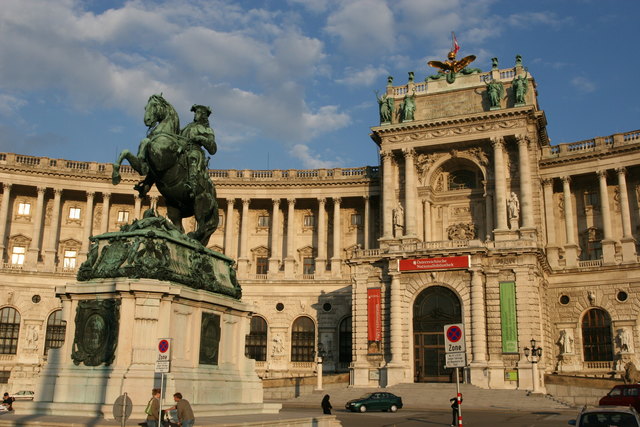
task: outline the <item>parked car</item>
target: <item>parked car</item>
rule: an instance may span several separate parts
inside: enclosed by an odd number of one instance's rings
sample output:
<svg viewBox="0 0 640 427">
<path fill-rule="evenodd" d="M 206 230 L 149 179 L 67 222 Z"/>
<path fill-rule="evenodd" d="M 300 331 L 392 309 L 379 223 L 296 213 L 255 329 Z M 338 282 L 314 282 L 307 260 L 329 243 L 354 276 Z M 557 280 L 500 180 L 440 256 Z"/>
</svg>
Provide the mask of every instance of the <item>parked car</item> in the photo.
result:
<svg viewBox="0 0 640 427">
<path fill-rule="evenodd" d="M 601 406 L 633 406 L 638 411 L 640 411 L 640 384 L 627 384 L 614 386 L 608 394 L 600 399 L 599 404 Z"/>
<path fill-rule="evenodd" d="M 33 400 L 34 398 L 34 392 L 32 391 L 23 390 L 15 393 L 13 396 L 15 400 Z"/>
<path fill-rule="evenodd" d="M 583 409 L 575 420 L 570 420 L 567 424 L 578 427 L 598 427 L 607 426 L 630 427 L 640 427 L 640 417 L 633 407 L 623 407 L 605 406 L 607 407 L 587 408 Z"/>
<path fill-rule="evenodd" d="M 388 392 L 375 392 L 373 393 L 369 393 L 358 399 L 352 400 L 346 403 L 345 408 L 354 412 L 365 412 L 369 410 L 377 410 L 394 412 L 403 407 L 402 399 L 400 397 Z"/>
</svg>

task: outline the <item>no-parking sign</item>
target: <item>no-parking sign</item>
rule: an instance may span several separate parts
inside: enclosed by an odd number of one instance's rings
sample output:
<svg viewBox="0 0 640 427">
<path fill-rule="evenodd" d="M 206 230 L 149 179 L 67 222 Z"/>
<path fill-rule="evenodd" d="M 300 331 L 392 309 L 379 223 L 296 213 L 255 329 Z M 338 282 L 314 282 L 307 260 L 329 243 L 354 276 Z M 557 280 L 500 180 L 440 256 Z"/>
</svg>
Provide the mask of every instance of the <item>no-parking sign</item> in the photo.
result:
<svg viewBox="0 0 640 427">
<path fill-rule="evenodd" d="M 163 338 L 158 340 L 157 350 L 158 350 L 157 358 L 155 366 L 155 373 L 166 373 L 170 372 L 170 364 L 171 356 L 170 358 L 171 350 L 171 339 Z"/>
<path fill-rule="evenodd" d="M 446 353 L 465 353 L 465 340 L 464 333 L 463 324 L 450 324 L 444 326 L 445 344 L 445 349 Z"/>
</svg>

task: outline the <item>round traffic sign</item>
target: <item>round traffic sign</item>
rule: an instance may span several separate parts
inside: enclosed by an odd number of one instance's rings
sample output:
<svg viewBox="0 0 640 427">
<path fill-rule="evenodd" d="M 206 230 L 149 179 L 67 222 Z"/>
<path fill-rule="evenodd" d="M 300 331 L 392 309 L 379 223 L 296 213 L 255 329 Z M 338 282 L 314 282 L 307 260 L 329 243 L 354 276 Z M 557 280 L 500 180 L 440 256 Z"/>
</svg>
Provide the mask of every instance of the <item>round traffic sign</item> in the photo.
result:
<svg viewBox="0 0 640 427">
<path fill-rule="evenodd" d="M 450 327 L 449 327 L 446 332 L 447 338 L 450 342 L 454 343 L 459 341 L 462 337 L 462 332 L 461 328 L 455 325 L 454 325 Z"/>
<path fill-rule="evenodd" d="M 162 339 L 164 340 L 160 340 L 158 345 L 158 349 L 160 353 L 164 353 L 168 351 L 169 347 L 169 343 L 168 340 Z"/>
</svg>

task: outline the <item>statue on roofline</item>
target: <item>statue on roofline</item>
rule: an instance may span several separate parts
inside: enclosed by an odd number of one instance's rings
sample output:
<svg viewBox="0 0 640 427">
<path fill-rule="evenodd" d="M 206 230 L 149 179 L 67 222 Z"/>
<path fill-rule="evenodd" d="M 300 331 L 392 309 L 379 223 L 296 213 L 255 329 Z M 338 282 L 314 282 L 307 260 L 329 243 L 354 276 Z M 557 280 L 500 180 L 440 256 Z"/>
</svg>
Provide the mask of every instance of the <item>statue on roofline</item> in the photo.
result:
<svg viewBox="0 0 640 427">
<path fill-rule="evenodd" d="M 466 74 L 471 74 L 477 72 L 481 72 L 481 70 L 477 68 L 465 68 L 476 59 L 476 55 L 470 55 L 456 61 L 456 55 L 460 48 L 454 35 L 452 32 L 453 44 L 453 48 L 448 54 L 446 61 L 429 61 L 427 65 L 439 69 L 439 72 L 435 75 L 430 76 L 426 79 L 436 80 L 446 76 L 447 83 L 452 84 L 455 80 L 457 73 Z"/>
</svg>

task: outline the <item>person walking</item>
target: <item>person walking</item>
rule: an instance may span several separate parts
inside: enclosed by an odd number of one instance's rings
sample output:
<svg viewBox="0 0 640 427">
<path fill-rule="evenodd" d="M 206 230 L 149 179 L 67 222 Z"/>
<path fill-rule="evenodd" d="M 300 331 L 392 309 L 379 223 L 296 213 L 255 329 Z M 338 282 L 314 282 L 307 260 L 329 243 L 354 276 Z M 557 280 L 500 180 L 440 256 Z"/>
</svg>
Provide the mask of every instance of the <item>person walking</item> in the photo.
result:
<svg viewBox="0 0 640 427">
<path fill-rule="evenodd" d="M 13 411 L 13 409 L 12 405 L 15 400 L 15 398 L 10 396 L 8 392 L 5 392 L 3 396 L 3 398 L 2 405 L 5 406 L 7 411 Z"/>
<path fill-rule="evenodd" d="M 332 405 L 330 403 L 330 395 L 326 394 L 322 400 L 321 405 L 321 406 L 323 410 L 323 414 L 331 414 Z"/>
<path fill-rule="evenodd" d="M 451 426 L 454 427 L 458 425 L 459 406 L 459 402 L 461 404 L 463 399 L 462 398 L 462 394 L 460 394 L 460 399 L 458 403 L 458 398 L 457 396 L 450 399 L 452 411 L 452 419 Z"/>
<path fill-rule="evenodd" d="M 195 422 L 194 414 L 190 404 L 186 399 L 184 399 L 181 393 L 177 392 L 173 396 L 176 403 L 175 408 L 177 410 L 177 414 L 180 427 L 193 427 Z"/>
<path fill-rule="evenodd" d="M 147 415 L 146 424 L 147 422 L 147 427 L 159 427 L 159 416 L 160 402 L 161 392 L 159 388 L 152 388 L 152 396 L 147 405 L 145 412 Z"/>
</svg>

